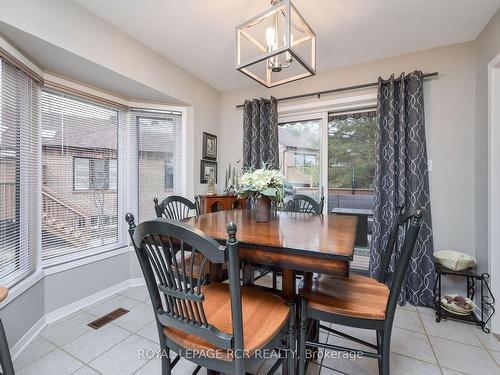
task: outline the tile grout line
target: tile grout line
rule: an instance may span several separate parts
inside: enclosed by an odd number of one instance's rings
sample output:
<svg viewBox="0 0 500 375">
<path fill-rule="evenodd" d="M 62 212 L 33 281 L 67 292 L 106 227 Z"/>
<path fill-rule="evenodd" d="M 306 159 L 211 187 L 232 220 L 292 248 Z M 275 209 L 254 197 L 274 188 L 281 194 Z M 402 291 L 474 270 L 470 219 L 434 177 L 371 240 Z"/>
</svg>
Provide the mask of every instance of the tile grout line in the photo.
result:
<svg viewBox="0 0 500 375">
<path fill-rule="evenodd" d="M 26 367 L 32 363 L 38 360 L 46 355 L 51 353 L 57 349 L 59 347 L 51 341 L 44 337 L 39 334 L 38 334 L 33 341 L 38 337 L 39 337 L 45 340 L 53 346 L 53 348 L 46 353 L 33 360 L 31 360 L 24 365 L 16 368 L 15 363 L 18 360 L 14 361 L 14 367 L 16 371 L 18 371 Z"/>
<path fill-rule="evenodd" d="M 465 323 L 462 323 L 469 328 L 474 336 L 479 341 L 479 345 L 472 344 L 468 343 L 465 343 L 448 338 L 444 338 L 428 334 L 427 330 L 424 325 L 424 327 L 430 343 L 430 337 L 434 337 L 441 340 L 447 340 L 458 344 L 470 346 L 478 348 L 485 350 L 492 359 L 495 364 L 500 368 L 500 365 L 481 339 L 477 332 L 485 333 L 481 330 L 480 332 L 478 326 Z M 431 342 L 431 346 L 434 352 L 434 349 Z M 421 319 L 420 312 L 419 313 L 420 320 Z M 425 315 L 431 315 L 423 313 Z M 451 322 L 455 322 L 453 319 Z M 476 331 L 473 330 L 476 329 Z M 423 320 L 422 323 L 423 325 Z"/>
<path fill-rule="evenodd" d="M 443 370 L 442 370 L 440 362 L 437 355 L 436 354 L 435 350 L 428 333 L 422 318 L 421 316 L 421 312 L 417 309 L 417 315 L 421 323 L 425 333 L 425 335 L 428 341 L 435 359 L 438 366 L 440 372 L 443 374 Z"/>
<path fill-rule="evenodd" d="M 88 363 L 84 362 L 65 350 L 62 346 L 53 342 L 49 339 L 43 336 L 42 337 L 54 345 L 56 349 L 54 349 L 35 360 L 28 363 L 25 367 L 30 364 L 42 358 L 51 353 L 57 349 L 59 349 L 70 356 L 74 359 L 81 363 L 90 368 L 100 374 L 102 374 L 98 371 Z M 143 336 L 131 331 L 127 329 L 116 325 L 112 323 L 109 323 L 128 332 L 130 334 L 119 342 L 112 346 L 96 357 L 91 360 L 91 362 L 95 360 L 103 355 L 116 346 L 120 344 L 134 334 L 156 345 L 156 343 Z M 85 332 L 63 345 L 66 345 L 72 342 L 88 333 L 92 332 L 92 330 Z M 83 310 L 80 310 L 74 314 L 75 315 L 81 312 L 84 312 L 94 316 L 96 315 L 87 312 Z M 139 330 L 143 328 L 152 322 L 149 322 L 146 324 L 137 330 Z M 116 294 L 109 297 L 111 298 L 120 293 L 116 293 Z M 62 322 L 68 318 L 65 318 L 60 321 Z M 79 371 L 82 367 L 81 367 L 74 372 Z"/>
<path fill-rule="evenodd" d="M 473 332 L 473 333 L 478 339 L 480 343 L 489 355 L 493 360 L 493 361 L 500 369 L 500 364 L 496 359 L 491 353 L 490 350 L 483 341 L 480 337 L 476 332 Z M 483 332 L 481 328 L 481 332 L 485 334 L 487 334 Z M 489 334 L 493 334 L 491 332 L 491 330 Z"/>
</svg>

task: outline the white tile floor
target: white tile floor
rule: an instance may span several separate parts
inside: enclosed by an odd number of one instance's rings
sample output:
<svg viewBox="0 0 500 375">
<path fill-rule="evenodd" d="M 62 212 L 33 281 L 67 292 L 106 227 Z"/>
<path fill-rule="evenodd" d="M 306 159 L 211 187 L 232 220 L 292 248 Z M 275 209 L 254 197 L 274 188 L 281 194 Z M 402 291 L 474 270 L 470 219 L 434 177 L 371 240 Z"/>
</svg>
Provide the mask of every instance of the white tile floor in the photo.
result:
<svg viewBox="0 0 500 375">
<path fill-rule="evenodd" d="M 159 349 L 158 336 L 151 307 L 145 287 L 135 287 L 127 290 L 89 307 L 47 327 L 23 352 L 15 361 L 16 375 L 126 375 L 130 374 L 145 375 L 160 375 L 160 361 L 156 359 L 144 359 L 139 356 L 140 350 Z M 391 371 L 397 375 L 458 375 L 462 374 L 485 375 L 500 374 L 500 342 L 492 335 L 484 334 L 479 328 L 452 321 L 436 323 L 431 309 L 406 306 L 397 310 L 392 338 Z M 355 375 L 378 374 L 376 361 L 371 359 L 348 360 L 324 355 L 322 359 L 309 365 L 308 375 L 350 374 Z M 119 307 L 130 309 L 129 313 L 98 330 L 87 327 L 87 323 Z M 196 366 L 182 359 L 174 369 L 173 374 L 190 374 Z M 344 331 L 373 342 L 375 336 L 366 330 L 343 327 Z M 343 338 L 322 332 L 322 339 L 341 345 L 347 344 Z M 273 365 L 270 360 L 253 369 L 252 373 L 263 374 Z"/>
</svg>

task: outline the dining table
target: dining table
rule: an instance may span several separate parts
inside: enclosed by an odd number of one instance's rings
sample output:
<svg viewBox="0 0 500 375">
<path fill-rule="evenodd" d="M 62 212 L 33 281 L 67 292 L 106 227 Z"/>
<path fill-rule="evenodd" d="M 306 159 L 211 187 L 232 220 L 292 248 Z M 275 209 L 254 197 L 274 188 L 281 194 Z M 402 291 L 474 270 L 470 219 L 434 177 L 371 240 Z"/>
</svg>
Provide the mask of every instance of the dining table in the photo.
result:
<svg viewBox="0 0 500 375">
<path fill-rule="evenodd" d="M 277 211 L 272 213 L 271 218 L 268 222 L 257 222 L 253 210 L 249 209 L 235 209 L 204 214 L 182 220 L 187 224 L 202 231 L 219 242 L 224 244 L 228 236 L 227 225 L 233 221 L 237 227 L 236 237 L 239 244 L 239 259 L 247 264 L 265 266 L 281 270 L 282 274 L 282 297 L 293 306 L 296 296 L 296 276 L 299 271 L 304 275 L 304 284 L 311 283 L 313 273 L 345 277 L 349 277 L 349 262 L 352 261 L 356 237 L 357 217 L 346 215 L 321 215 L 306 213 Z M 221 265 L 211 265 L 209 272 L 209 278 L 213 281 L 221 281 L 223 272 Z M 288 369 L 284 373 L 293 374 L 294 370 Z"/>
<path fill-rule="evenodd" d="M 233 221 L 237 227 L 236 237 L 239 243 L 239 252 L 240 260 L 253 264 L 273 267 L 283 270 L 282 289 L 283 295 L 286 300 L 292 301 L 295 295 L 296 272 L 311 273 L 318 273 L 337 276 L 348 277 L 349 273 L 349 262 L 352 261 L 356 236 L 357 217 L 344 215 L 319 215 L 307 213 L 284 212 L 276 211 L 268 222 L 257 222 L 252 209 L 236 209 L 203 214 L 198 216 L 185 219 L 185 223 L 198 229 L 220 242 L 224 242 L 227 238 L 227 225 Z M 209 277 L 217 279 L 220 275 L 218 271 L 212 271 Z"/>
</svg>

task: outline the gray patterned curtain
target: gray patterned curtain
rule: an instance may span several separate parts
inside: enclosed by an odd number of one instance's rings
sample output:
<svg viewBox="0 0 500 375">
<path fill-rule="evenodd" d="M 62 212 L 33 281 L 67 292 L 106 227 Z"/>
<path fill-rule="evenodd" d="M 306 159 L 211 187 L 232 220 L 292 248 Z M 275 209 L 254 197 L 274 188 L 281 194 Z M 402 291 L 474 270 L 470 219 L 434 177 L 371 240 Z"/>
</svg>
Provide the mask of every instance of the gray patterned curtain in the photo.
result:
<svg viewBox="0 0 500 375">
<path fill-rule="evenodd" d="M 243 165 L 244 169 L 257 169 L 265 167 L 272 169 L 279 169 L 278 138 L 277 100 L 272 96 L 271 99 L 255 99 L 251 101 L 245 101 L 243 111 L 243 127 L 244 131 L 243 144 Z"/>
<path fill-rule="evenodd" d="M 424 117 L 423 72 L 414 72 L 406 76 L 403 74 L 396 80 L 393 75 L 387 82 L 379 78 L 377 111 L 376 165 L 375 180 L 375 202 L 373 234 L 370 261 L 370 274 L 374 277 L 379 276 L 381 253 L 385 250 L 396 207 L 402 205 L 406 208 L 417 206 L 425 208 L 425 219 L 413 254 L 402 290 L 400 304 L 409 301 L 413 305 L 433 306 L 434 265 L 433 254 L 433 244 L 425 133 Z"/>
</svg>

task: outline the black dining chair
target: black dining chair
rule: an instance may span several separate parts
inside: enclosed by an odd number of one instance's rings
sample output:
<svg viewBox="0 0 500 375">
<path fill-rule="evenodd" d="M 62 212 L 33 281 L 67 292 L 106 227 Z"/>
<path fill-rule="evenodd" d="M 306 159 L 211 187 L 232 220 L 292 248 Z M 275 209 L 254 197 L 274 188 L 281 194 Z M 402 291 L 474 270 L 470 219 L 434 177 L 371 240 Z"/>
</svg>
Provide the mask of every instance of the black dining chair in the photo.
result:
<svg viewBox="0 0 500 375">
<path fill-rule="evenodd" d="M 200 212 L 200 208 L 198 199 L 198 196 L 195 196 L 195 201 L 193 202 L 184 197 L 176 195 L 172 195 L 165 198 L 159 204 L 158 198 L 153 198 L 156 215 L 159 218 L 163 217 L 174 220 L 181 220 L 190 217 L 195 216 L 199 216 Z"/>
<path fill-rule="evenodd" d="M 293 194 L 285 198 L 283 204 L 283 211 L 288 212 L 296 212 L 307 213 L 322 214 L 324 205 L 324 196 L 320 197 L 320 202 L 315 201 L 312 197 L 306 195 L 300 194 Z"/>
<path fill-rule="evenodd" d="M 378 359 L 380 375 L 390 375 L 390 344 L 393 321 L 397 303 L 401 289 L 423 220 L 423 209 L 410 209 L 403 213 L 399 208 L 389 235 L 387 247 L 381 258 L 381 272 L 378 280 L 365 276 L 354 274 L 344 278 L 321 275 L 312 281 L 311 285 L 303 285 L 299 292 L 301 297 L 300 308 L 299 353 L 299 375 L 304 375 L 306 362 L 306 347 L 324 348 L 339 352 L 360 353 L 365 357 Z M 339 336 L 371 348 L 376 351 L 365 351 L 306 339 L 306 325 L 309 319 L 376 331 L 377 345 L 372 344 L 319 323 L 320 328 Z M 394 272 L 390 271 L 391 258 L 395 259 L 393 268 Z"/>
<path fill-rule="evenodd" d="M 288 305 L 281 297 L 254 288 L 241 286 L 239 253 L 235 223 L 230 223 L 227 227 L 228 238 L 224 247 L 202 232 L 181 222 L 162 218 L 144 222 L 136 226 L 133 215 L 129 213 L 126 217 L 132 242 L 142 270 L 155 314 L 162 353 L 162 375 L 169 375 L 180 357 L 184 357 L 198 365 L 195 374 L 203 366 L 212 371 L 241 375 L 261 360 L 258 354 L 281 345 L 285 332 L 293 332 L 295 316 L 293 305 Z M 200 274 L 209 262 L 216 263 L 229 262 L 229 283 L 213 282 L 205 285 L 192 281 L 200 278 Z M 185 246 L 190 247 L 193 254 L 200 254 L 202 261 L 201 270 L 196 274 L 185 264 Z M 179 245 L 181 256 L 179 263 L 172 245 L 174 239 Z M 281 357 L 272 368 L 273 373 L 285 362 Z M 291 333 L 286 348 L 291 348 L 296 345 Z M 169 354 L 170 349 L 179 355 L 171 362 Z M 286 363 L 294 368 L 294 359 L 290 355 Z"/>
<path fill-rule="evenodd" d="M 4 328 L 1 319 L 0 321 L 0 363 L 1 367 L 0 374 L 5 375 L 15 375 L 14 369 L 10 352 Z M 0 302 L 4 301 L 8 295 L 8 289 L 0 286 Z"/>
</svg>

